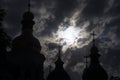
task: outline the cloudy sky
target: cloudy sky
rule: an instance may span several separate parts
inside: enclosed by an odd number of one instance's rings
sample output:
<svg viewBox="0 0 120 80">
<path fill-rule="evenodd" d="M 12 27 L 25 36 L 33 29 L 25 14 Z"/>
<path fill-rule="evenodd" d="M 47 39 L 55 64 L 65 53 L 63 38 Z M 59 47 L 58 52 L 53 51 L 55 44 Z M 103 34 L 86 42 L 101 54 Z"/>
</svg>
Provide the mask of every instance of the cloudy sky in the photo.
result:
<svg viewBox="0 0 120 80">
<path fill-rule="evenodd" d="M 58 50 L 57 45 L 61 45 L 62 47 L 62 58 L 65 63 L 64 67 L 65 67 L 66 71 L 71 75 L 72 80 L 80 80 L 85 64 L 84 56 L 89 53 L 89 52 L 91 45 L 92 38 L 91 34 L 94 30 L 96 33 L 96 45 L 98 46 L 100 54 L 102 55 L 100 59 L 102 65 L 105 69 L 109 75 L 115 75 L 120 76 L 120 65 L 119 61 L 120 57 L 120 28 L 120 0 L 32 0 L 31 3 L 31 10 L 34 14 L 35 17 L 34 20 L 36 24 L 34 26 L 34 35 L 40 42 L 42 46 L 42 52 L 45 56 L 46 58 L 45 67 L 45 71 L 47 75 L 48 67 L 50 65 L 54 66 L 53 64 L 56 59 L 57 52 Z M 3 23 L 5 30 L 8 34 L 10 36 L 13 38 L 21 34 L 21 29 L 22 25 L 21 24 L 22 16 L 25 11 L 27 11 L 27 0 L 0 0 L 0 5 L 6 10 L 7 14 L 5 18 Z"/>
</svg>

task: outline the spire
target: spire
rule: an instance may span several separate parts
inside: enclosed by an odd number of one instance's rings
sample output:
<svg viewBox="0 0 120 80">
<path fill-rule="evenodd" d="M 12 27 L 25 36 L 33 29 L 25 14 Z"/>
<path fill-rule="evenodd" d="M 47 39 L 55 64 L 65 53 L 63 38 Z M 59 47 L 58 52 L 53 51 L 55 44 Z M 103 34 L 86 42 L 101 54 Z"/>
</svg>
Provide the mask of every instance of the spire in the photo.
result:
<svg viewBox="0 0 120 80">
<path fill-rule="evenodd" d="M 28 10 L 29 12 L 31 7 L 30 0 L 28 0 Z"/>
<path fill-rule="evenodd" d="M 96 45 L 95 44 L 95 34 L 96 36 L 95 32 L 92 33 L 93 39 L 93 44 L 90 50 L 91 52 L 89 56 L 90 58 L 90 62 L 89 67 L 85 68 L 83 72 L 82 78 L 84 79 L 82 80 L 108 80 L 108 76 L 105 70 L 104 71 L 104 67 L 103 69 L 101 65 L 100 66 L 100 61 L 99 60 L 100 54 L 98 53 L 99 51 Z M 86 58 L 86 63 L 87 61 L 87 56 Z"/>
<path fill-rule="evenodd" d="M 24 30 L 29 29 L 33 29 L 33 25 L 36 23 L 33 21 L 34 17 L 34 16 L 32 12 L 30 12 L 30 6 L 31 8 L 30 1 L 31 0 L 28 0 L 28 11 L 23 14 L 23 18 L 22 22 L 23 26 L 22 29 Z"/>
<path fill-rule="evenodd" d="M 62 63 L 61 56 L 61 46 L 59 46 L 58 49 L 58 57 L 57 61 L 61 61 Z"/>
<path fill-rule="evenodd" d="M 61 59 L 61 46 L 59 46 L 58 55 L 57 61 L 54 63 L 58 66 L 62 66 L 64 64 L 62 60 Z"/>
<path fill-rule="evenodd" d="M 95 37 L 96 35 L 94 30 L 92 34 L 91 34 L 93 37 L 93 45 L 95 45 Z"/>
<path fill-rule="evenodd" d="M 58 59 L 61 59 L 61 54 L 60 56 L 61 52 L 61 46 L 59 46 L 58 57 Z"/>
<path fill-rule="evenodd" d="M 98 52 L 99 52 L 98 48 L 95 44 L 95 35 L 96 35 L 94 30 L 92 34 L 91 34 L 93 37 L 93 46 L 91 48 L 91 54 L 89 55 L 91 59 L 91 62 L 94 63 L 99 63 L 99 59 L 100 55 Z"/>
<path fill-rule="evenodd" d="M 70 77 L 64 69 L 63 65 L 64 63 L 61 59 L 61 54 L 60 56 L 61 52 L 61 47 L 62 46 L 58 45 L 58 50 L 57 59 L 55 63 L 55 69 L 48 75 L 47 80 L 70 80 Z"/>
</svg>

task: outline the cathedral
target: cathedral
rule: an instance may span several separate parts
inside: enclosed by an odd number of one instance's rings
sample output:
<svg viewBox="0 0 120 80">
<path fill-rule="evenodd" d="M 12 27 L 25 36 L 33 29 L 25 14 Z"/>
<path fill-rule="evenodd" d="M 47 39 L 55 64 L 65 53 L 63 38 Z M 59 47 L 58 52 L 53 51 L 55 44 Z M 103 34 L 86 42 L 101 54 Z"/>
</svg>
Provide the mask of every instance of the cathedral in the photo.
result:
<svg viewBox="0 0 120 80">
<path fill-rule="evenodd" d="M 32 20 L 34 19 L 34 15 L 33 14 L 30 10 L 30 0 L 28 6 L 28 11 L 23 14 L 23 19 L 21 23 L 22 23 L 22 34 L 14 39 L 12 43 L 12 50 L 11 54 L 9 61 L 10 65 L 8 66 L 11 68 L 13 77 L 13 80 L 44 80 L 43 76 L 44 74 L 43 70 L 43 66 L 45 59 L 44 55 L 40 53 L 41 49 L 41 46 L 38 39 L 36 39 L 33 35 L 33 25 L 36 23 Z"/>
<path fill-rule="evenodd" d="M 33 20 L 34 18 L 33 12 L 32 14 L 30 7 L 31 9 L 30 0 L 28 0 L 28 10 L 23 14 L 23 18 L 21 22 L 22 26 L 22 31 L 21 35 L 15 38 L 12 43 L 12 51 L 10 52 L 11 54 L 8 58 L 8 70 L 4 80 L 45 80 L 44 77 L 44 62 L 46 58 L 45 57 L 42 53 L 40 53 L 42 47 L 41 46 L 39 40 L 34 37 L 33 34 L 33 27 L 35 23 Z M 91 52 L 89 56 L 86 57 L 87 58 L 89 57 L 90 59 L 90 64 L 91 65 L 87 66 L 87 59 L 86 62 L 86 67 L 83 72 L 82 79 L 83 80 L 108 80 L 108 76 L 106 72 L 100 64 L 99 58 L 100 56 L 99 51 L 96 45 L 95 44 L 94 34 L 95 35 L 93 32 L 93 44 L 90 51 Z M 57 59 L 55 62 L 55 69 L 48 74 L 47 80 L 71 80 L 70 76 L 68 74 L 65 70 L 63 66 L 64 63 L 61 58 L 61 48 L 59 48 Z"/>
</svg>

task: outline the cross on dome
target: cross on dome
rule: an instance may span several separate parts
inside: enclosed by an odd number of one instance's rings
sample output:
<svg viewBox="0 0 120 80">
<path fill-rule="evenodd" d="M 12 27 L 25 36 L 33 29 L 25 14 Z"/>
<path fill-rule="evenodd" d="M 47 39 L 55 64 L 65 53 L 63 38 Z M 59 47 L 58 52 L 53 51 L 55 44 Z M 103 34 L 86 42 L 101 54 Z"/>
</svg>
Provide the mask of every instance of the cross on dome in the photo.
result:
<svg viewBox="0 0 120 80">
<path fill-rule="evenodd" d="M 91 32 L 91 34 L 93 38 L 93 45 L 95 45 L 95 37 L 96 35 L 94 30 L 92 34 Z"/>
<path fill-rule="evenodd" d="M 32 1 L 28 0 L 28 11 L 30 11 L 31 6 L 30 2 Z"/>
</svg>

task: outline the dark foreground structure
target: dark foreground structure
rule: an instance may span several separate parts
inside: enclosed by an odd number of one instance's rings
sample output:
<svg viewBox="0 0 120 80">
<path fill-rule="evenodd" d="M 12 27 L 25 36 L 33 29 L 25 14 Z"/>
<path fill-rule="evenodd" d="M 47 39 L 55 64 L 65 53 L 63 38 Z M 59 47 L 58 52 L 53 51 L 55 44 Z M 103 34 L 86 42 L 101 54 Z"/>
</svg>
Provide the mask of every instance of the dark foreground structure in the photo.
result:
<svg viewBox="0 0 120 80">
<path fill-rule="evenodd" d="M 86 67 L 84 70 L 82 77 L 83 80 L 108 80 L 108 76 L 106 72 L 102 67 L 100 64 L 99 60 L 100 54 L 98 53 L 98 49 L 96 45 L 95 44 L 94 34 L 95 35 L 93 32 L 93 43 L 92 47 L 90 51 L 91 52 L 90 55 L 85 58 L 90 57 L 91 61 L 90 59 L 90 64 L 87 68 L 87 66 Z M 87 65 L 87 63 L 85 64 Z"/>
<path fill-rule="evenodd" d="M 14 39 L 12 43 L 12 50 L 9 56 L 8 57 L 8 66 L 7 64 L 8 70 L 8 75 L 4 77 L 7 78 L 10 80 L 44 80 L 43 77 L 44 73 L 43 72 L 43 66 L 45 59 L 44 54 L 43 56 L 40 52 L 41 48 L 41 46 L 38 39 L 35 38 L 32 33 L 33 33 L 33 25 L 36 23 L 32 20 L 34 19 L 34 15 L 33 14 L 30 10 L 30 2 L 28 5 L 28 11 L 23 14 L 22 27 L 22 34 Z"/>
<path fill-rule="evenodd" d="M 60 57 L 61 51 L 60 49 L 58 52 L 58 57 L 55 63 L 55 69 L 51 72 L 49 74 L 47 78 L 47 80 L 70 80 L 70 77 L 64 69 L 63 66 L 64 63 L 61 59 L 61 55 Z"/>
<path fill-rule="evenodd" d="M 36 23 L 32 20 L 34 19 L 34 15 L 33 14 L 30 10 L 30 0 L 29 0 L 28 9 L 28 11 L 23 14 L 23 19 L 21 23 L 22 23 L 22 34 L 14 39 L 12 42 L 12 51 L 3 59 L 5 60 L 1 63 L 0 64 L 0 80 L 44 80 L 44 73 L 43 69 L 45 58 L 40 52 L 42 47 L 41 46 L 38 39 L 36 39 L 33 35 L 33 25 Z M 100 54 L 98 53 L 98 49 L 95 44 L 95 40 L 93 35 L 93 43 L 92 47 L 90 51 L 91 51 L 90 55 L 86 57 L 90 57 L 91 61 L 89 66 L 86 66 L 86 68 L 84 70 L 82 77 L 83 80 L 108 80 L 108 76 L 106 72 L 102 67 L 100 64 L 99 60 Z M 64 63 L 61 58 L 61 47 L 58 52 L 58 57 L 55 63 L 55 69 L 48 74 L 47 80 L 71 80 L 70 77 L 64 69 L 63 66 Z M 113 78 L 113 77 L 109 80 L 119 80 L 119 78 Z M 6 51 L 2 49 L 0 49 L 0 52 L 5 53 L 6 53 Z M 0 60 L 3 60 L 2 58 L 0 55 Z M 5 46 L 6 48 L 6 45 Z M 87 62 L 86 63 L 87 65 Z"/>
</svg>

